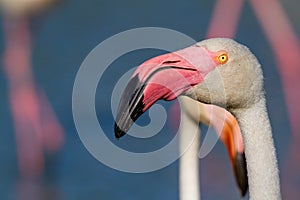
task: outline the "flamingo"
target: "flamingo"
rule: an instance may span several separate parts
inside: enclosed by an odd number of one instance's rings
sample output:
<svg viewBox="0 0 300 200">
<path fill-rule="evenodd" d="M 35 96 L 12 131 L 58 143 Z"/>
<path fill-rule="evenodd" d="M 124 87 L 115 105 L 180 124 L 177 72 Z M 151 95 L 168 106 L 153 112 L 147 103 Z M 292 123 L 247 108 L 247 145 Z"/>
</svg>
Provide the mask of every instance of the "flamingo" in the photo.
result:
<svg viewBox="0 0 300 200">
<path fill-rule="evenodd" d="M 250 199 L 281 199 L 279 176 L 276 155 L 271 128 L 266 108 L 266 103 L 263 86 L 263 76 L 261 67 L 257 59 L 247 47 L 231 39 L 225 38 L 212 38 L 197 43 L 191 46 L 173 53 L 165 54 L 151 59 L 141 64 L 134 73 L 123 93 L 119 106 L 115 124 L 115 136 L 119 138 L 126 134 L 126 133 L 137 118 L 141 115 L 157 101 L 161 99 L 169 101 L 183 95 L 203 103 L 212 104 L 225 108 L 236 118 L 240 127 L 245 147 L 245 153 L 247 164 L 247 172 L 249 188 L 249 195 Z"/>
<path fill-rule="evenodd" d="M 44 152 L 54 153 L 58 152 L 62 145 L 64 140 L 63 131 L 43 90 L 37 87 L 33 75 L 31 61 L 32 34 L 30 28 L 30 19 L 36 18 L 38 14 L 42 14 L 55 0 L 0 0 L 0 7 L 2 11 L 4 22 L 4 26 L 5 50 L 3 56 L 3 69 L 7 78 L 8 82 L 9 100 L 15 129 L 15 133 L 17 160 L 18 168 L 20 177 L 16 186 L 16 199 L 41 199 L 40 189 L 41 185 L 41 179 L 45 169 L 45 159 Z"/>
<path fill-rule="evenodd" d="M 4 15 L 4 35 L 6 44 L 6 48 L 3 57 L 3 67 L 9 83 L 9 95 L 15 127 L 18 159 L 19 168 L 21 176 L 39 176 L 43 173 L 44 163 L 44 159 L 42 153 L 44 148 L 50 152 L 56 152 L 61 147 L 63 140 L 63 136 L 62 129 L 56 118 L 50 105 L 43 91 L 37 90 L 33 76 L 31 65 L 31 52 L 32 40 L 29 25 L 31 17 L 36 17 L 57 0 L 0 0 L 0 6 Z"/>
</svg>

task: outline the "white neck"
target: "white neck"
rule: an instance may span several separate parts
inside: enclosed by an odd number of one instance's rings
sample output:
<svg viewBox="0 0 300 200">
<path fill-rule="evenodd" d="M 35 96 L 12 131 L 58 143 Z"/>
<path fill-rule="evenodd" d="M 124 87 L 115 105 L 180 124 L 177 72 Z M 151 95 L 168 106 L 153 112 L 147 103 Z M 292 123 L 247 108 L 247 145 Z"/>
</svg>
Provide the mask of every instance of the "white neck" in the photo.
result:
<svg viewBox="0 0 300 200">
<path fill-rule="evenodd" d="M 247 163 L 248 176 L 249 190 L 250 199 L 255 200 L 267 200 L 271 199 L 274 200 L 281 199 L 278 170 L 275 149 L 272 136 L 271 128 L 269 120 L 266 109 L 265 100 L 263 97 L 259 102 L 249 108 L 241 109 L 237 109 L 231 110 L 236 117 L 238 121 L 241 128 L 244 141 L 245 145 L 245 152 Z"/>
<path fill-rule="evenodd" d="M 179 145 L 180 145 L 180 154 L 185 153 L 180 157 L 179 164 L 179 190 L 180 200 L 200 200 L 199 167 L 199 162 L 198 153 L 200 145 L 200 131 L 198 123 L 191 119 L 188 115 L 183 108 L 181 115 L 181 121 Z M 186 104 L 182 107 L 186 108 L 194 105 L 194 110 L 196 111 L 191 114 L 195 114 L 196 120 L 201 115 L 197 109 L 197 105 L 195 106 L 191 101 L 190 104 Z M 181 102 L 184 103 L 184 99 L 181 98 Z"/>
</svg>

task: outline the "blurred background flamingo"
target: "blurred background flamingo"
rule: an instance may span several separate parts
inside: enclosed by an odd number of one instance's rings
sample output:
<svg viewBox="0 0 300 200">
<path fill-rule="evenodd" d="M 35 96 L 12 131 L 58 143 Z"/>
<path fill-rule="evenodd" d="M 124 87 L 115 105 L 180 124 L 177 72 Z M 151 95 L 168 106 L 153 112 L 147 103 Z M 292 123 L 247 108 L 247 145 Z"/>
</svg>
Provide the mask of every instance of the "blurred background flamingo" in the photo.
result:
<svg viewBox="0 0 300 200">
<path fill-rule="evenodd" d="M 71 92 L 76 73 L 82 61 L 91 49 L 110 36 L 131 28 L 146 26 L 158 26 L 178 30 L 198 40 L 208 37 L 222 36 L 234 37 L 239 41 L 246 44 L 255 52 L 264 68 L 268 106 L 278 152 L 283 199 L 297 199 L 299 195 L 300 162 L 298 154 L 300 150 L 299 125 L 299 81 L 299 36 L 300 26 L 298 9 L 300 5 L 298 1 L 292 0 L 281 1 L 275 0 L 258 1 L 226 0 L 206 1 L 194 0 L 186 2 L 168 0 L 163 2 L 154 0 L 149 2 L 125 1 L 114 2 L 93 0 L 88 1 L 70 0 L 52 8 L 39 28 L 38 34 L 28 34 L 36 29 L 28 19 L 35 18 L 34 23 L 40 22 L 30 12 L 20 15 L 8 11 L 2 12 L 2 23 L 0 49 L 2 60 L 0 79 L 0 192 L 0 199 L 14 199 L 17 184 L 31 189 L 24 191 L 32 194 L 40 193 L 43 189 L 40 183 L 50 184 L 61 192 L 61 197 L 53 196 L 52 199 L 121 199 L 178 199 L 178 163 L 156 172 L 145 174 L 129 174 L 118 172 L 103 165 L 90 156 L 81 143 L 74 128 L 71 110 Z M 238 196 L 232 174 L 222 174 L 213 182 L 209 180 L 220 172 L 227 160 L 222 145 L 217 145 L 215 150 L 210 153 L 201 164 L 200 175 L 202 179 L 201 192 L 203 199 L 229 199 Z M 100 81 L 96 107 L 98 112 L 107 114 L 107 119 L 100 122 L 109 137 L 113 132 L 109 97 L 116 79 L 132 67 L 132 60 L 136 60 L 137 64 L 158 53 L 146 50 L 125 55 L 111 65 L 104 79 Z M 133 147 L 142 151 L 160 147 L 173 137 L 174 127 L 169 124 L 157 138 L 142 147 L 134 139 L 125 142 L 127 150 Z M 111 185 L 125 179 L 128 184 L 117 191 Z M 54 109 L 65 130 L 65 144 L 62 149 L 63 137 L 62 130 L 54 114 Z M 34 177 L 25 180 L 39 179 L 37 181 L 20 181 L 18 177 Z M 60 152 L 55 154 L 55 162 L 51 162 L 53 152 Z M 30 140 L 24 135 L 29 135 L 35 140 Z M 27 27 L 31 23 L 31 32 Z M 226 171 L 230 171 L 229 162 Z M 147 181 L 147 188 L 142 186 Z M 19 84 L 21 80 L 25 84 Z M 26 162 L 30 158 L 32 162 Z"/>
<path fill-rule="evenodd" d="M 20 180 L 17 187 L 17 199 L 38 199 L 42 198 L 37 189 L 45 171 L 45 152 L 50 155 L 59 151 L 63 143 L 63 131 L 55 116 L 44 91 L 37 86 L 35 82 L 32 70 L 32 56 L 33 40 L 31 26 L 34 19 L 40 18 L 47 8 L 54 3 L 52 0 L 40 0 L 36 1 L 28 0 L 1 0 L 0 3 L 3 13 L 3 21 L 5 44 L 5 50 L 3 54 L 3 70 L 7 78 L 8 84 L 8 94 L 14 126 L 15 137 L 17 150 L 17 157 Z M 32 28 L 37 28 L 35 23 Z"/>
</svg>

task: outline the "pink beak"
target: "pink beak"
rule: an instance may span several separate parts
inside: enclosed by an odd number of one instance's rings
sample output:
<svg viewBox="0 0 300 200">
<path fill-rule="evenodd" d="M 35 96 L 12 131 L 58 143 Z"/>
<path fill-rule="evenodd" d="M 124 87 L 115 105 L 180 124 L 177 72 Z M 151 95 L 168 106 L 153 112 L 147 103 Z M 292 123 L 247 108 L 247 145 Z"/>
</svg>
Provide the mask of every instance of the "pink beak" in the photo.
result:
<svg viewBox="0 0 300 200">
<path fill-rule="evenodd" d="M 175 52 L 166 54 L 150 59 L 139 66 L 133 75 L 122 95 L 118 110 L 115 126 L 115 136 L 119 138 L 125 135 L 134 122 L 134 121 L 157 101 L 161 99 L 168 100 L 172 100 L 185 92 L 194 86 L 202 82 L 204 78 L 210 71 L 214 70 L 219 63 L 216 60 L 217 53 L 210 52 L 204 47 L 195 45 Z"/>
</svg>

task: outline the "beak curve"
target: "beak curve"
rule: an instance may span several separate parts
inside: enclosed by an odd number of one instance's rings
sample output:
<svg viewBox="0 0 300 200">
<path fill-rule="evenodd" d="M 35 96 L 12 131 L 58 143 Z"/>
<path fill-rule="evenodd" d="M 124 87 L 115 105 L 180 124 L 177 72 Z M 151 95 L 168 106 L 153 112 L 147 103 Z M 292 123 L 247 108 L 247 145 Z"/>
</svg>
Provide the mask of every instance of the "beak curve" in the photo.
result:
<svg viewBox="0 0 300 200">
<path fill-rule="evenodd" d="M 226 114 L 224 125 L 222 129 L 219 134 L 220 134 L 220 140 L 223 142 L 227 149 L 231 163 L 233 171 L 235 176 L 236 182 L 240 190 L 242 196 L 244 197 L 248 190 L 248 186 L 247 165 L 244 150 L 244 145 L 240 129 L 237 121 L 234 116 L 230 113 L 226 111 L 225 110 Z"/>
<path fill-rule="evenodd" d="M 195 85 L 201 83 L 206 75 L 218 65 L 215 60 L 216 54 L 210 52 L 204 47 L 195 45 L 178 51 L 177 52 L 165 54 L 151 59 L 145 62 L 138 67 L 125 89 L 121 97 L 114 128 L 116 138 L 119 138 L 126 134 L 126 133 L 132 125 L 138 118 L 141 115 L 157 101 L 161 99 L 168 100 L 173 100 Z"/>
<path fill-rule="evenodd" d="M 134 76 L 129 82 L 124 91 L 121 98 L 118 109 L 114 129 L 116 138 L 119 138 L 125 135 L 126 133 L 132 125 L 138 118 L 140 115 L 144 113 L 144 106 L 143 101 L 144 97 L 143 92 L 145 85 L 141 83 L 138 77 L 139 76 Z"/>
</svg>

